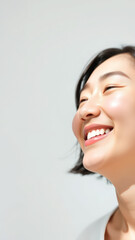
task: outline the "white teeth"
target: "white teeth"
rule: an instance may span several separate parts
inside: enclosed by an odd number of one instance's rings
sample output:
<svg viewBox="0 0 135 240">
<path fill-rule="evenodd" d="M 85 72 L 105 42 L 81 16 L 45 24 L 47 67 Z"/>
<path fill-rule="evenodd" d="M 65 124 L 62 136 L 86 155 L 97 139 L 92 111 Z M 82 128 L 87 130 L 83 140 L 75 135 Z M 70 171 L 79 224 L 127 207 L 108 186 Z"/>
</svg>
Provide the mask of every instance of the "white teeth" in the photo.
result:
<svg viewBox="0 0 135 240">
<path fill-rule="evenodd" d="M 110 129 L 106 129 L 105 131 L 106 135 L 109 131 L 110 133 Z"/>
<path fill-rule="evenodd" d="M 104 129 L 101 129 L 100 132 L 101 135 L 103 135 L 105 131 Z"/>
<path fill-rule="evenodd" d="M 91 132 L 89 132 L 87 136 L 87 140 L 89 140 L 92 136 L 91 137 Z"/>
<path fill-rule="evenodd" d="M 96 130 L 96 135 L 99 135 L 100 133 L 100 131 L 98 130 Z"/>
<path fill-rule="evenodd" d="M 96 134 L 96 131 L 94 130 L 91 132 L 93 138 Z"/>
<path fill-rule="evenodd" d="M 93 130 L 87 134 L 87 140 L 88 140 L 93 137 L 100 135 L 103 135 L 105 132 L 107 134 L 108 133 L 112 130 L 108 129 L 105 129 L 107 130 L 101 129 L 96 129 L 98 130 Z"/>
</svg>

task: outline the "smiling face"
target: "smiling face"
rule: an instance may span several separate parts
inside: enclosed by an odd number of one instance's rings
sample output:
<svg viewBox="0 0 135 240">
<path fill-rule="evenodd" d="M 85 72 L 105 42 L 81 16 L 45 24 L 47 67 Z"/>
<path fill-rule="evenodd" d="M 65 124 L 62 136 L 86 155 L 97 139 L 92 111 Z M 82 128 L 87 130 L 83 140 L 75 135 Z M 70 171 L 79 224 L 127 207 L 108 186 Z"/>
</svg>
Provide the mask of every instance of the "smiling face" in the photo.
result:
<svg viewBox="0 0 135 240">
<path fill-rule="evenodd" d="M 97 67 L 93 72 L 86 83 L 80 95 L 80 104 L 73 120 L 73 124 L 72 125 L 73 131 L 79 142 L 84 155 L 83 164 L 85 168 L 91 171 L 99 173 L 105 176 L 109 175 L 109 172 L 114 171 L 114 174 L 130 167 L 135 167 L 135 95 L 135 60 L 128 54 L 120 54 L 110 58 Z"/>
</svg>

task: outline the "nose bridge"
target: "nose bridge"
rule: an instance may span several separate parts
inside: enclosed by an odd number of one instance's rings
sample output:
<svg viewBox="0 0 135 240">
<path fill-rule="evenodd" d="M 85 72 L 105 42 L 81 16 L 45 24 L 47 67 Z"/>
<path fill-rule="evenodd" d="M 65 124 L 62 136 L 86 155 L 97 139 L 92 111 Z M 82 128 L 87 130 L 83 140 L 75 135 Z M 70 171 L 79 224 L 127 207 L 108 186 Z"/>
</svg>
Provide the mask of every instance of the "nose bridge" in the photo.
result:
<svg viewBox="0 0 135 240">
<path fill-rule="evenodd" d="M 86 120 L 91 117 L 91 118 L 94 117 L 95 117 L 99 115 L 101 110 L 100 109 L 100 95 L 96 92 L 92 95 L 91 95 L 87 101 L 86 100 L 81 108 L 80 106 L 80 117 L 82 120 Z"/>
</svg>

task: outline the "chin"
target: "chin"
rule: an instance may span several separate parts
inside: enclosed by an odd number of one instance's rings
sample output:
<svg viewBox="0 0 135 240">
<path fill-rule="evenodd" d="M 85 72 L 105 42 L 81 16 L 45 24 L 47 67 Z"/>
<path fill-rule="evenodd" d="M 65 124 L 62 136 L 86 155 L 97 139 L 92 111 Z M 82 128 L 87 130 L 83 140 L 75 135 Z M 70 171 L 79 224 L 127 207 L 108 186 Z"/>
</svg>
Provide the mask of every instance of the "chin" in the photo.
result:
<svg viewBox="0 0 135 240">
<path fill-rule="evenodd" d="M 105 168 L 107 159 L 106 158 L 104 154 L 99 154 L 99 152 L 98 152 L 94 154 L 89 154 L 85 153 L 83 160 L 83 164 L 84 168 L 88 170 L 89 171 L 90 171 L 101 174 L 101 171 L 103 174 L 103 169 Z"/>
</svg>

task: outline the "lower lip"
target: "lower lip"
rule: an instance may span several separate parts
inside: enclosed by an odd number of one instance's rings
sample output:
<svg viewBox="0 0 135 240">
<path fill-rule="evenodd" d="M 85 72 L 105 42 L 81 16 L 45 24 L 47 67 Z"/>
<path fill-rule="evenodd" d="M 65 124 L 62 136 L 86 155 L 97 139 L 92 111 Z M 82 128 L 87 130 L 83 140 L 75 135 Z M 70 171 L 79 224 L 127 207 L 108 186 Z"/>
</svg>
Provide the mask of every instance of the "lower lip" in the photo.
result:
<svg viewBox="0 0 135 240">
<path fill-rule="evenodd" d="M 92 144 L 97 142 L 98 141 L 102 140 L 103 139 L 109 135 L 111 131 L 109 133 L 102 135 L 97 136 L 85 141 L 85 146 L 88 146 Z"/>
</svg>

